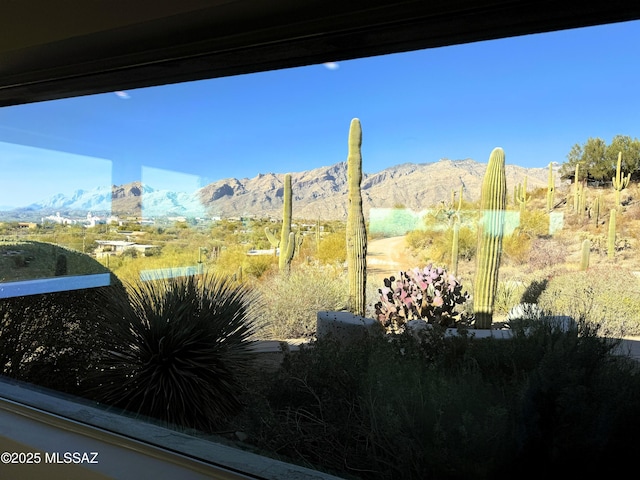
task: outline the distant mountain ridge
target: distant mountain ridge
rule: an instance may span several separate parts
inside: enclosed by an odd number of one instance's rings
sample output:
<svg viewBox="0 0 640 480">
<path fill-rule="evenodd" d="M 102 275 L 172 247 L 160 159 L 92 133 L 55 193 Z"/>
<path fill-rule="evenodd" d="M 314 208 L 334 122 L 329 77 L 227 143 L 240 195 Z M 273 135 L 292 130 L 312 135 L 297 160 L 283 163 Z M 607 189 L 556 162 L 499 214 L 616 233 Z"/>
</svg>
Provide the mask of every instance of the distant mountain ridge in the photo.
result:
<svg viewBox="0 0 640 480">
<path fill-rule="evenodd" d="M 262 173 L 250 179 L 229 178 L 217 181 L 193 192 L 176 192 L 155 189 L 140 182 L 85 191 L 80 189 L 69 196 L 60 194 L 40 203 L 29 205 L 28 210 L 95 211 L 110 211 L 114 214 L 150 217 L 159 216 L 217 216 L 224 217 L 248 215 L 279 217 L 281 215 L 284 174 Z M 444 159 L 437 162 L 420 164 L 407 163 L 390 167 L 373 174 L 364 174 L 361 186 L 365 217 L 371 208 L 390 208 L 400 205 L 418 211 L 450 199 L 452 189 L 458 190 L 463 184 L 465 200 L 478 199 L 486 164 L 469 159 L 461 160 Z M 347 182 L 346 161 L 301 172 L 291 173 L 294 218 L 346 219 L 347 203 Z M 507 184 L 510 190 L 527 176 L 530 190 L 547 184 L 548 168 L 526 168 L 513 165 L 506 165 Z"/>
<path fill-rule="evenodd" d="M 482 181 L 487 165 L 470 159 L 462 160 L 443 160 L 432 163 L 417 164 L 407 163 L 391 167 L 374 174 L 364 174 L 361 185 L 365 217 L 371 208 L 392 208 L 399 205 L 418 211 L 450 199 L 452 189 L 458 190 L 464 184 L 464 198 L 471 201 L 479 198 Z M 247 214 L 279 216 L 281 212 L 284 174 L 260 174 L 252 179 L 226 179 L 209 184 L 200 190 L 201 199 L 210 211 L 222 216 Z M 300 218 L 312 218 L 337 219 L 346 218 L 347 206 L 347 190 L 346 163 L 342 162 L 329 166 L 291 174 L 294 216 Z M 510 189 L 528 177 L 528 189 L 547 186 L 548 168 L 526 168 L 513 165 L 506 165 L 507 184 Z"/>
</svg>

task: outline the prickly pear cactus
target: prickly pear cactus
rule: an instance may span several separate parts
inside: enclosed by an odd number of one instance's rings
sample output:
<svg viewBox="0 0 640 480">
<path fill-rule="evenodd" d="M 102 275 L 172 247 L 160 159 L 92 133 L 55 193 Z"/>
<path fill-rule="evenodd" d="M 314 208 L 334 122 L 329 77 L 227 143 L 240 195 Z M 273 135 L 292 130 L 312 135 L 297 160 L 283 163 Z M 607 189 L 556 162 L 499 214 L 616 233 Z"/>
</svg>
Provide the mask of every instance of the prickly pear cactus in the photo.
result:
<svg viewBox="0 0 640 480">
<path fill-rule="evenodd" d="M 349 283 L 349 309 L 356 315 L 364 316 L 366 301 L 365 293 L 366 287 L 366 263 L 367 241 L 360 186 L 362 178 L 362 158 L 361 153 L 362 133 L 359 119 L 355 118 L 351 122 L 349 134 L 347 168 L 348 196 L 348 206 L 346 232 L 347 260 Z"/>
<path fill-rule="evenodd" d="M 506 201 L 505 155 L 502 148 L 495 148 L 490 155 L 488 166 L 483 181 L 481 195 L 481 222 L 478 231 L 477 265 L 474 286 L 474 305 L 475 327 L 479 329 L 489 329 L 492 325 L 494 300 L 498 283 L 498 273 L 501 259 Z"/>
</svg>

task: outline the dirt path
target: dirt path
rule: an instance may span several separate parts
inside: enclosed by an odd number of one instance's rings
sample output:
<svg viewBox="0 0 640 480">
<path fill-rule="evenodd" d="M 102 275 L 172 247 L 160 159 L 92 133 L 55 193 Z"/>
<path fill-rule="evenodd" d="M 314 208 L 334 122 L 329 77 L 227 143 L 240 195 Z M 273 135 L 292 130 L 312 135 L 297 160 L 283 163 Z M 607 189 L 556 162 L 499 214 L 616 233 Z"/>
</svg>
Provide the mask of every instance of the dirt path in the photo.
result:
<svg viewBox="0 0 640 480">
<path fill-rule="evenodd" d="M 391 275 L 397 275 L 400 270 L 404 270 L 418 266 L 418 260 L 410 254 L 406 247 L 405 238 L 404 236 L 393 237 L 373 240 L 368 243 L 367 252 L 367 269 L 369 273 L 381 277 L 385 277 Z"/>
</svg>

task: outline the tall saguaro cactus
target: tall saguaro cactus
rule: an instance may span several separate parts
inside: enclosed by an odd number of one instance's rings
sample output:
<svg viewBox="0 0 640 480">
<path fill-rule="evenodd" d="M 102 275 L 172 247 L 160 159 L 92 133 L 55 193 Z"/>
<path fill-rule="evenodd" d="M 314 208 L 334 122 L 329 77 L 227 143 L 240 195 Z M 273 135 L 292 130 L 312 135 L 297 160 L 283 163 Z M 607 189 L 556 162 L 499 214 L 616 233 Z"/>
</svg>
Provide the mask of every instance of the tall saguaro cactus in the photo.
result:
<svg viewBox="0 0 640 480">
<path fill-rule="evenodd" d="M 579 182 L 579 163 L 577 163 L 575 167 L 574 184 L 574 200 L 573 209 L 577 212 L 579 208 L 579 197 L 580 193 Z"/>
<path fill-rule="evenodd" d="M 361 188 L 362 172 L 362 158 L 361 154 L 362 132 L 359 119 L 355 118 L 351 121 L 349 134 L 347 166 L 348 202 L 346 233 L 347 260 L 349 283 L 349 309 L 356 315 L 364 316 L 366 301 L 365 293 L 366 287 L 366 259 L 367 245 L 366 230 L 362 204 Z"/>
<path fill-rule="evenodd" d="M 619 207 L 621 203 L 620 198 L 621 191 L 627 187 L 628 187 L 630 181 L 631 173 L 629 173 L 626 177 L 622 174 L 621 169 L 621 165 L 622 157 L 621 159 L 622 152 L 619 152 L 615 177 L 612 178 L 612 185 L 616 192 L 615 195 L 616 207 Z"/>
<path fill-rule="evenodd" d="M 292 209 L 291 180 L 291 174 L 286 174 L 284 178 L 284 192 L 283 217 L 283 221 L 279 245 L 280 249 L 279 254 L 279 268 L 281 272 L 288 272 L 290 267 L 291 261 L 293 257 L 296 244 L 295 237 L 295 233 L 291 231 Z"/>
<path fill-rule="evenodd" d="M 597 229 L 599 226 L 600 214 L 602 201 L 601 199 L 601 195 L 599 195 L 594 199 L 592 209 L 592 213 L 595 220 L 595 225 Z"/>
<path fill-rule="evenodd" d="M 458 205 L 457 209 L 453 212 L 452 217 L 453 226 L 452 247 L 451 254 L 450 269 L 455 277 L 457 277 L 458 268 L 459 246 L 459 237 L 461 218 L 460 213 L 462 205 L 463 190 L 464 186 L 460 185 Z M 452 209 L 455 202 L 455 196 L 452 190 Z"/>
<path fill-rule="evenodd" d="M 498 147 L 492 151 L 483 181 L 481 195 L 481 216 L 482 220 L 478 230 L 477 265 L 474 286 L 474 303 L 475 327 L 479 329 L 490 329 L 492 324 L 494 300 L 498 283 L 498 273 L 501 259 L 506 199 L 505 155 L 503 149 Z"/>
<path fill-rule="evenodd" d="M 453 231 L 452 246 L 450 268 L 452 273 L 455 278 L 458 274 L 458 268 L 459 246 L 459 240 L 460 224 L 457 220 L 453 226 Z"/>
<path fill-rule="evenodd" d="M 531 200 L 531 195 L 527 195 L 527 177 L 526 175 L 523 184 L 518 185 L 516 192 L 516 198 L 520 206 L 520 214 L 521 222 L 525 211 L 526 211 L 526 207 L 527 203 Z"/>
<path fill-rule="evenodd" d="M 555 181 L 552 162 L 550 162 L 548 167 L 549 169 L 548 176 L 547 195 L 546 199 L 547 203 L 547 212 L 549 213 L 553 210 L 555 201 L 554 199 L 555 193 Z"/>
</svg>

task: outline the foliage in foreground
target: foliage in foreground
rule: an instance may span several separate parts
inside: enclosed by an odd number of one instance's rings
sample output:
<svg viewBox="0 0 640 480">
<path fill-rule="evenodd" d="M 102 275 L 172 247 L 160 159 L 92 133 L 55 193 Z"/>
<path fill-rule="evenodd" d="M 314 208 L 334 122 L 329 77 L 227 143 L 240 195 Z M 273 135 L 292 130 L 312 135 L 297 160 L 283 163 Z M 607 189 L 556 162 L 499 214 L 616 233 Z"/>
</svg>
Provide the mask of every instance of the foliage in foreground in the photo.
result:
<svg viewBox="0 0 640 480">
<path fill-rule="evenodd" d="M 566 333 L 545 320 L 534 324 L 515 324 L 514 340 L 473 340 L 467 335 L 447 339 L 440 329 L 429 330 L 419 341 L 407 334 L 391 338 L 371 338 L 360 344 L 346 347 L 328 338 L 287 356 L 281 370 L 265 391 L 265 404 L 254 409 L 250 437 L 260 448 L 308 465 L 316 465 L 340 475 L 366 479 L 476 479 L 544 475 L 570 465 L 573 475 L 584 474 L 606 466 L 608 472 L 623 471 L 635 457 L 635 445 L 628 442 L 640 426 L 640 374 L 634 361 L 612 355 L 613 344 L 597 336 L 597 332 L 584 323 Z"/>
<path fill-rule="evenodd" d="M 101 299 L 124 294 L 124 287 L 114 275 L 110 275 L 111 284 L 106 287 L 83 289 L 0 299 L 0 373 L 6 376 L 64 392 L 76 394 L 83 392 L 84 381 L 95 364 L 94 349 L 99 348 L 102 337 L 97 333 L 99 321 L 95 316 L 94 306 Z M 108 273 L 107 269 L 88 256 L 53 245 L 36 242 L 19 242 L 11 245 L 5 244 L 3 253 L 9 250 L 20 252 L 16 255 L 2 257 L 6 260 L 21 257 L 27 262 L 18 269 L 27 272 L 13 277 L 21 280 L 53 276 L 58 258 L 66 258 L 67 273 L 75 274 L 90 273 Z"/>
<path fill-rule="evenodd" d="M 250 338 L 253 332 L 250 316 L 253 296 L 246 288 L 223 277 L 205 276 L 201 278 L 190 276 L 135 283 L 129 287 L 130 293 L 110 300 L 110 309 L 104 312 L 101 333 L 105 340 L 100 353 L 100 369 L 95 378 L 94 396 L 98 400 L 134 413 L 158 419 L 169 424 L 209 431 L 225 417 L 240 410 L 242 388 L 241 377 L 250 366 L 253 356 Z"/>
</svg>

